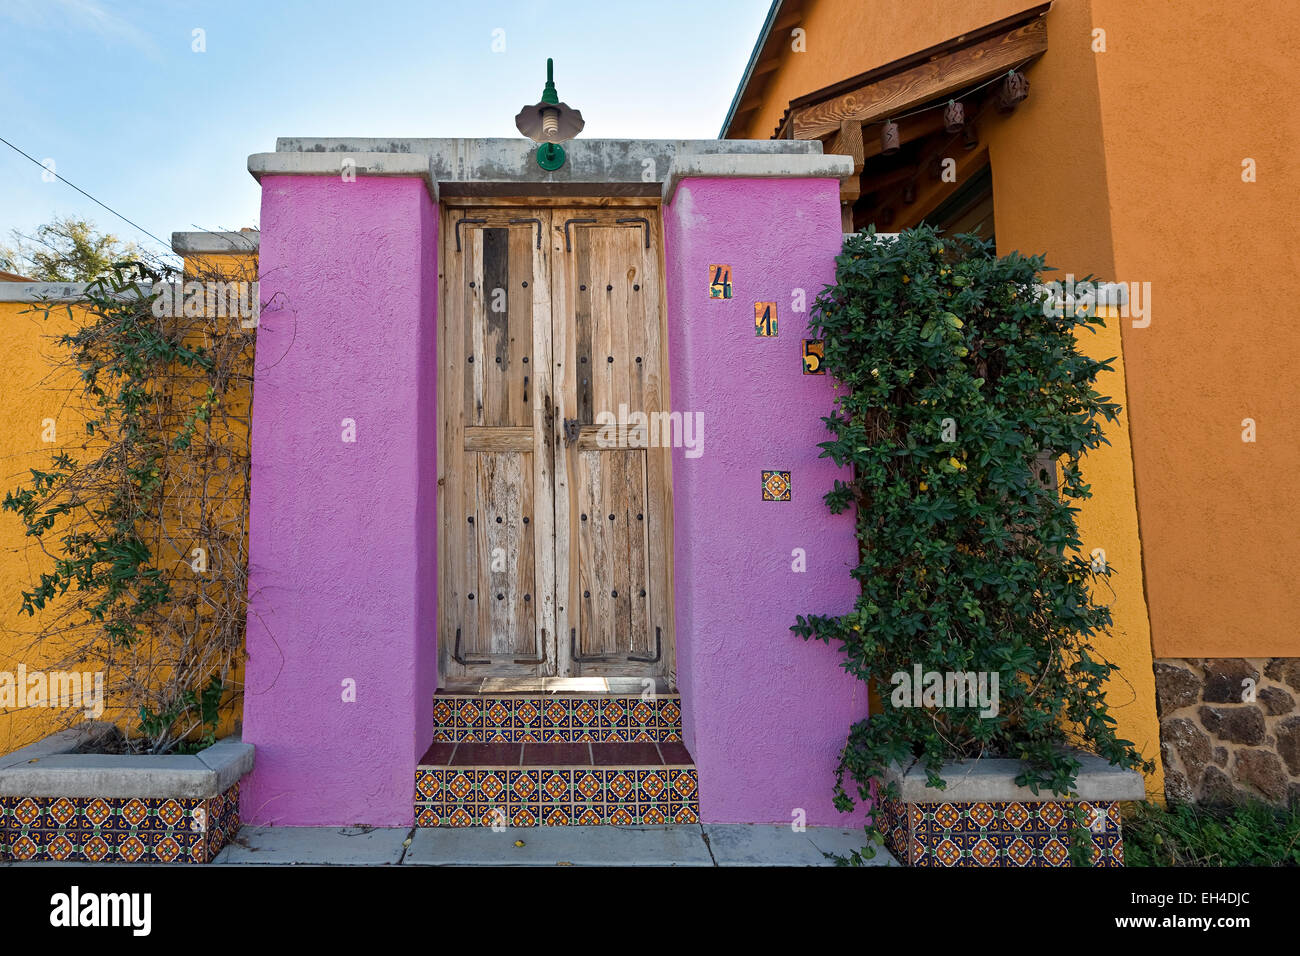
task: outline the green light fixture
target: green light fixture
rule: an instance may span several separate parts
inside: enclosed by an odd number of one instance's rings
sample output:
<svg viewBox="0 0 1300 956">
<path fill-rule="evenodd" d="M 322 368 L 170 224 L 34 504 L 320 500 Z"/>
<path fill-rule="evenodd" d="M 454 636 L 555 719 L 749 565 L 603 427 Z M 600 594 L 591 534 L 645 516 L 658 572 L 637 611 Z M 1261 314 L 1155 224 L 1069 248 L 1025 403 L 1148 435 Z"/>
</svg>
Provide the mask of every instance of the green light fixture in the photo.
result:
<svg viewBox="0 0 1300 956">
<path fill-rule="evenodd" d="M 525 106 L 516 117 L 516 125 L 521 133 L 540 145 L 536 155 L 538 165 L 544 170 L 553 171 L 562 167 L 566 159 L 565 151 L 559 144 L 573 138 L 581 132 L 585 124 L 580 112 L 559 101 L 553 78 L 553 59 L 547 58 L 547 80 L 540 102 L 531 106 Z"/>
</svg>

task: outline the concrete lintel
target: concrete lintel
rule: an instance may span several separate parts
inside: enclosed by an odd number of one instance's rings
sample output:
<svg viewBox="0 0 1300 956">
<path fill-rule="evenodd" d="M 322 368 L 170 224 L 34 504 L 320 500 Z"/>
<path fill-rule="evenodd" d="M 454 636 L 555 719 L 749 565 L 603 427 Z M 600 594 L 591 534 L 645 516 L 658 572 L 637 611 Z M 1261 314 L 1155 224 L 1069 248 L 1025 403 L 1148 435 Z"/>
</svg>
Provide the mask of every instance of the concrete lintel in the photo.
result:
<svg viewBox="0 0 1300 956">
<path fill-rule="evenodd" d="M 814 154 L 808 155 L 691 155 L 674 157 L 663 185 L 662 196 L 665 205 L 670 204 L 681 180 L 691 178 L 817 178 L 838 179 L 852 173 L 852 158 L 847 156 Z"/>
<path fill-rule="evenodd" d="M 16 764 L 8 763 L 9 758 L 17 758 L 22 752 L 11 753 L 0 773 L 0 796 L 18 797 L 119 798 L 148 798 L 207 799 L 222 793 L 252 768 L 254 746 L 233 738 L 226 738 L 196 755 L 133 755 L 55 752 Z M 39 744 L 49 748 L 66 746 L 68 741 L 47 739 Z"/>
<path fill-rule="evenodd" d="M 558 171 L 543 171 L 535 161 L 536 144 L 522 138 L 444 139 L 410 139 L 350 138 L 336 139 L 278 139 L 276 152 L 250 155 L 249 170 L 259 180 L 266 175 L 342 175 L 344 159 L 352 159 L 357 175 L 425 175 L 434 199 L 443 192 L 465 196 L 468 192 L 503 195 L 659 195 L 674 163 L 689 157 L 707 157 L 772 160 L 764 169 L 784 169 L 783 160 L 798 166 L 800 161 L 822 156 L 819 141 L 729 140 L 616 140 L 578 139 L 565 143 L 566 162 Z M 737 167 L 724 163 L 722 175 Z M 810 175 L 787 170 L 784 175 Z"/>
<path fill-rule="evenodd" d="M 234 254 L 243 254 L 256 253 L 259 247 L 260 233 L 257 229 L 246 231 L 192 231 L 172 232 L 171 237 L 171 246 L 173 251 L 179 255 Z"/>
<path fill-rule="evenodd" d="M 343 177 L 345 172 L 360 177 L 420 177 L 424 182 L 434 203 L 438 201 L 438 188 L 428 155 L 419 153 L 395 153 L 373 152 L 338 153 L 309 152 L 297 153 L 254 153 L 248 157 L 248 170 L 259 182 L 266 176 L 288 175 L 331 176 Z"/>
<path fill-rule="evenodd" d="M 1098 755 L 1074 754 L 1081 764 L 1073 794 L 1061 797 L 1042 787 L 1036 795 L 1029 788 L 1016 785 L 1013 780 L 1024 770 L 1023 762 L 1013 759 L 987 759 L 946 762 L 939 773 L 946 785 L 941 791 L 928 786 L 924 767 L 918 761 L 904 769 L 895 763 L 885 774 L 885 783 L 897 783 L 902 802 L 927 803 L 997 801 L 1040 802 L 1118 801 L 1143 800 L 1146 796 L 1143 776 L 1136 771 L 1111 765 Z"/>
</svg>

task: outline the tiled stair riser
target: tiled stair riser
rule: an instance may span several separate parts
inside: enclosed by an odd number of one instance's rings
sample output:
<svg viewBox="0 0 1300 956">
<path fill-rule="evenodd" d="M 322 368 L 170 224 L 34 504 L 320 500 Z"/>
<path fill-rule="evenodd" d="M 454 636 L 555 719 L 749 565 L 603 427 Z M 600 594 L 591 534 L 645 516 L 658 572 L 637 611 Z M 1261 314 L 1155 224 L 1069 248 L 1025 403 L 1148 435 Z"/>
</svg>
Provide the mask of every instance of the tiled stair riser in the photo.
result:
<svg viewBox="0 0 1300 956">
<path fill-rule="evenodd" d="M 624 825 L 698 822 L 698 775 L 695 767 L 565 767 L 545 768 L 512 766 L 508 767 L 418 768 L 416 775 L 416 825 L 422 827 Z"/>
<path fill-rule="evenodd" d="M 19 861 L 110 862 L 144 863 L 167 862 L 210 863 L 239 829 L 238 783 L 222 793 L 209 799 L 17 797 L 0 797 L 0 858 Z"/>
<path fill-rule="evenodd" d="M 882 804 L 882 825 L 888 850 L 904 865 L 927 867 L 1071 867 L 1069 853 L 1071 833 L 1078 825 L 1073 815 L 1074 802 L 1046 802 L 907 803 L 885 799 Z M 1120 815 L 1118 802 L 1079 803 L 1087 817 L 1092 843 L 1092 865 L 1096 867 L 1120 867 L 1124 865 Z"/>
<path fill-rule="evenodd" d="M 490 696 L 438 695 L 434 701 L 434 740 L 438 742 L 520 743 L 573 742 L 677 742 L 681 740 L 680 696 L 661 695 L 653 697 L 512 695 Z"/>
</svg>

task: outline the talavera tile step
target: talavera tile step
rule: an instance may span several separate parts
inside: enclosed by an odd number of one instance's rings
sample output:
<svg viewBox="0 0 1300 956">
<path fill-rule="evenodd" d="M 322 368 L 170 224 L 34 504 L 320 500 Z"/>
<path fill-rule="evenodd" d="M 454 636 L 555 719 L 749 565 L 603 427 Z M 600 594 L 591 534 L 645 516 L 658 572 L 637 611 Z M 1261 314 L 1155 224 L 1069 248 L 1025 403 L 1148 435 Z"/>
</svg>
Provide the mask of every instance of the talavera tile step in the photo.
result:
<svg viewBox="0 0 1300 956">
<path fill-rule="evenodd" d="M 554 741 L 508 743 L 434 742 L 415 771 L 415 823 L 421 827 L 618 825 L 690 823 L 698 822 L 698 775 L 691 756 L 680 742 L 595 742 Z"/>
<path fill-rule="evenodd" d="M 437 694 L 434 699 L 434 741 L 444 743 L 510 743 L 587 742 L 662 743 L 682 741 L 680 696 L 673 694 L 644 695 L 515 693 L 511 694 Z"/>
</svg>

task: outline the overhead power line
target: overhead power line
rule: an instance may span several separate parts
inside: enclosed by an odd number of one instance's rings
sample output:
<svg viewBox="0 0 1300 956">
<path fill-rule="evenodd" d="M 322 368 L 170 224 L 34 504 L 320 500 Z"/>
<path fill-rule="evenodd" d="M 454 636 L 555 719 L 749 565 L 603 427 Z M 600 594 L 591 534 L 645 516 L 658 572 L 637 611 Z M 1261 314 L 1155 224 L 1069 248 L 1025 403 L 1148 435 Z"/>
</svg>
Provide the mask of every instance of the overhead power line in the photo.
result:
<svg viewBox="0 0 1300 956">
<path fill-rule="evenodd" d="M 164 241 L 146 229 L 125 216 L 49 168 L 44 164 L 1 136 L 0 141 L 81 194 L 97 204 L 112 214 L 154 240 L 167 249 L 171 249 L 170 243 Z"/>
</svg>

